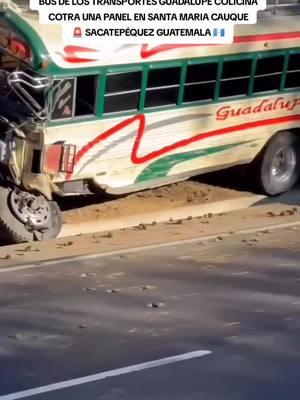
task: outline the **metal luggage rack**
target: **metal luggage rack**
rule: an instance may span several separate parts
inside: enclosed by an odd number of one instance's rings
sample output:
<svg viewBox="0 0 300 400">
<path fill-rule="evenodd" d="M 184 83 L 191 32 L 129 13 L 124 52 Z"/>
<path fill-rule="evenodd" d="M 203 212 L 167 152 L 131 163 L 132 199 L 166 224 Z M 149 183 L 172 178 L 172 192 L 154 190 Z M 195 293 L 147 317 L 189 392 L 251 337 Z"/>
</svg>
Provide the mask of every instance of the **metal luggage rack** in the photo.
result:
<svg viewBox="0 0 300 400">
<path fill-rule="evenodd" d="M 45 100 L 47 97 L 47 91 L 51 86 L 51 78 L 41 76 L 33 77 L 26 73 L 21 71 L 16 71 L 8 74 L 7 77 L 7 82 L 9 86 L 13 91 L 19 98 L 28 108 L 37 119 L 42 120 L 46 119 L 48 115 L 48 105 L 46 100 L 44 105 L 42 105 L 35 99 L 33 93 L 36 92 L 36 93 L 40 90 L 44 90 Z"/>
</svg>

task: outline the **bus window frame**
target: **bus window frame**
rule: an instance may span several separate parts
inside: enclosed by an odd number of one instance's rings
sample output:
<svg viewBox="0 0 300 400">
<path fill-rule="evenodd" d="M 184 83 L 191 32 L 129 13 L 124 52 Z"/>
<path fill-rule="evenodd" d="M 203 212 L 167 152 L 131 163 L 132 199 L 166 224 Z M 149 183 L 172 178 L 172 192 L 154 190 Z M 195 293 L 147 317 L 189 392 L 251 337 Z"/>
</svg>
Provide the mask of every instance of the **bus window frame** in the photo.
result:
<svg viewBox="0 0 300 400">
<path fill-rule="evenodd" d="M 205 60 L 205 62 L 199 62 L 199 59 L 195 60 L 188 61 L 186 64 L 185 79 L 183 83 L 182 93 L 183 99 L 182 97 L 182 103 L 180 103 L 184 106 L 187 106 L 195 104 L 205 104 L 208 102 L 215 101 L 217 83 L 218 79 L 219 70 L 220 66 L 219 65 L 220 61 L 218 61 L 214 58 L 210 58 Z M 184 100 L 185 90 L 186 86 L 190 86 L 198 84 L 202 84 L 206 83 L 213 82 L 212 80 L 210 81 L 188 82 L 187 81 L 188 68 L 191 66 L 207 64 L 213 64 L 214 62 L 217 66 L 216 71 L 216 76 L 213 97 L 212 95 L 212 99 L 206 99 L 187 102 L 188 101 L 183 101 Z"/>
<path fill-rule="evenodd" d="M 149 64 L 148 68 L 147 75 L 146 85 L 144 91 L 144 99 L 142 108 L 144 112 L 148 112 L 160 110 L 164 110 L 167 108 L 176 108 L 181 104 L 179 103 L 180 97 L 179 98 L 182 81 L 182 75 L 183 73 L 182 62 L 176 61 L 168 62 L 169 63 L 164 62 L 157 64 Z M 162 106 L 156 106 L 146 107 L 146 101 L 147 91 L 150 90 L 154 91 L 155 90 L 161 90 L 165 88 L 171 88 L 173 87 L 178 87 L 177 100 L 175 104 L 169 104 Z M 170 69 L 171 68 L 179 68 L 180 70 L 179 76 L 178 85 L 171 85 L 152 87 L 148 87 L 149 73 L 150 71 Z"/>
<path fill-rule="evenodd" d="M 168 111 L 192 107 L 213 105 L 230 101 L 237 101 L 255 97 L 259 98 L 270 95 L 282 93 L 292 93 L 300 90 L 297 88 L 284 88 L 284 80 L 287 75 L 287 65 L 289 54 L 300 54 L 300 48 L 294 48 L 288 49 L 282 49 L 261 51 L 248 53 L 232 54 L 220 56 L 214 56 L 170 61 L 166 61 L 154 63 L 136 64 L 124 66 L 108 67 L 99 68 L 99 71 L 89 72 L 87 75 L 98 75 L 98 87 L 96 103 L 96 111 L 95 115 L 79 116 L 50 121 L 50 125 L 57 125 L 67 123 L 108 119 L 131 116 L 142 113 L 148 114 L 153 112 Z M 137 110 L 121 111 L 108 113 L 104 113 L 104 109 L 106 78 L 108 74 L 117 73 L 125 73 L 141 71 L 142 75 L 141 82 L 141 89 L 139 105 Z M 145 98 L 147 89 L 148 73 L 150 70 L 157 69 L 171 68 L 176 67 L 181 68 L 181 73 L 179 81 L 179 91 L 177 100 L 177 104 L 153 107 L 145 107 Z M 217 62 L 217 76 L 214 97 L 212 100 L 203 100 L 191 102 L 183 102 L 183 94 L 186 78 L 187 66 L 195 64 L 212 63 Z M 229 61 L 243 60 L 248 59 L 252 60 L 252 65 L 250 71 L 248 93 L 241 95 L 220 98 L 220 90 L 223 67 L 224 62 Z M 274 57 L 277 56 L 284 56 L 283 68 L 281 72 L 281 81 L 279 89 L 261 92 L 254 92 L 254 81 L 256 76 L 257 62 L 260 58 Z M 78 76 L 85 75 L 81 70 Z M 66 75 L 61 78 L 70 78 Z"/>
<path fill-rule="evenodd" d="M 102 112 L 101 116 L 107 116 L 120 114 L 127 113 L 134 113 L 139 112 L 141 103 L 141 96 L 143 84 L 143 74 L 144 76 L 143 68 L 136 68 L 132 69 L 109 69 L 105 75 L 105 80 L 103 88 L 103 92 L 102 96 L 103 100 L 103 105 Z M 125 74 L 132 73 L 136 73 L 136 72 L 141 74 L 140 81 L 140 88 L 126 91 L 120 91 L 107 94 L 106 92 L 107 84 L 107 79 L 109 76 Z M 105 101 L 107 97 L 111 97 L 120 95 L 128 93 L 139 93 L 139 98 L 137 106 L 137 109 L 121 110 L 122 111 L 105 112 Z"/>
<path fill-rule="evenodd" d="M 49 115 L 48 122 L 51 126 L 56 125 L 73 122 L 77 122 L 95 120 L 101 118 L 103 114 L 101 116 L 99 113 L 99 103 L 100 82 L 101 74 L 93 72 L 88 74 L 79 74 L 75 77 L 74 75 L 70 76 L 57 77 L 53 78 L 53 83 L 56 81 L 70 80 L 74 80 L 73 91 L 72 112 L 72 116 L 63 118 L 52 119 L 52 114 L 53 92 L 56 88 L 52 86 L 52 87 L 49 93 Z M 77 83 L 77 79 L 85 76 L 94 76 L 96 80 L 96 88 L 94 104 L 93 109 L 94 107 L 94 113 L 82 115 L 75 115 L 76 109 L 76 103 Z"/>
<path fill-rule="evenodd" d="M 288 52 L 285 50 L 279 50 L 277 51 L 270 53 L 272 54 L 267 54 L 262 56 L 263 53 L 261 52 L 258 53 L 256 59 L 255 73 L 253 77 L 253 82 L 252 95 L 257 96 L 255 95 L 269 94 L 273 94 L 280 93 L 282 85 L 285 75 L 284 70 L 287 60 L 288 56 Z M 283 60 L 283 66 L 282 71 L 273 73 L 265 74 L 261 74 L 257 75 L 256 73 L 257 69 L 257 64 L 260 59 L 264 59 L 277 57 L 281 57 L 281 55 L 284 59 Z M 273 75 L 281 75 L 278 89 L 269 90 L 267 91 L 258 92 L 254 92 L 254 86 L 256 77 L 257 78 L 262 78 L 265 76 L 270 76 Z"/>
</svg>

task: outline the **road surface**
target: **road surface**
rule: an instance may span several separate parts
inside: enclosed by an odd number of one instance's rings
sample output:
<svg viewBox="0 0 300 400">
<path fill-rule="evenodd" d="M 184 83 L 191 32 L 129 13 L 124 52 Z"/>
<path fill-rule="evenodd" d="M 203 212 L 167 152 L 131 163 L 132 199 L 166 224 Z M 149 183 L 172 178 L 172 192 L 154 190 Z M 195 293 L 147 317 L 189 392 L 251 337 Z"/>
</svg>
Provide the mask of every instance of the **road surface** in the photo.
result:
<svg viewBox="0 0 300 400">
<path fill-rule="evenodd" d="M 6 269 L 1 272 L 0 295 L 0 400 L 23 398 L 42 400 L 184 400 L 299 400 L 300 393 L 300 225 L 292 227 L 215 238 L 206 241 L 193 239 L 189 242 L 132 252 L 111 254 L 104 257 L 82 258 L 33 269 L 10 270 Z"/>
</svg>

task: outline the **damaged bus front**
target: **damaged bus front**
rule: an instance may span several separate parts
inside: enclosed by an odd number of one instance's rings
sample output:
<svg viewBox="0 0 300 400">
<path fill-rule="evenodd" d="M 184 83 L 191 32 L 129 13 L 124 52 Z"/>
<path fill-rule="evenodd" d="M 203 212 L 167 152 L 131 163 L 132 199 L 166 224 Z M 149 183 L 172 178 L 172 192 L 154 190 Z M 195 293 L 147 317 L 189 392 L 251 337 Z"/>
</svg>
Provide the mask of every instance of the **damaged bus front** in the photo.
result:
<svg viewBox="0 0 300 400">
<path fill-rule="evenodd" d="M 0 238 L 7 243 L 14 243 L 56 237 L 61 229 L 61 220 L 60 211 L 57 205 L 52 199 L 52 193 L 57 192 L 58 188 L 53 184 L 52 165 L 61 162 L 65 148 L 62 144 L 56 144 L 52 146 L 44 146 L 44 131 L 49 109 L 48 100 L 52 82 L 51 78 L 39 73 L 43 60 L 35 55 L 26 37 L 26 25 L 23 32 L 15 23 L 11 17 L 17 14 L 8 11 L 3 3 L 0 12 Z"/>
</svg>

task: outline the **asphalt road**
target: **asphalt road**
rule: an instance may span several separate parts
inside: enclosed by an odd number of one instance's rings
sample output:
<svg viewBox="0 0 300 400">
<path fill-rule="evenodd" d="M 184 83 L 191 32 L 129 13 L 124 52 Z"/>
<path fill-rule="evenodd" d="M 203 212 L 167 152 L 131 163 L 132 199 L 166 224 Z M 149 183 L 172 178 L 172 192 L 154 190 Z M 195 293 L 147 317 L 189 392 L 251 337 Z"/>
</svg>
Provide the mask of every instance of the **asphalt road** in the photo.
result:
<svg viewBox="0 0 300 400">
<path fill-rule="evenodd" d="M 0 273 L 0 400 L 23 398 L 42 400 L 149 400 L 254 400 L 299 400 L 300 393 L 300 227 L 215 239 L 206 243 L 198 242 L 142 251 L 137 253 L 82 260 L 40 268 Z M 81 378 L 62 385 L 70 387 L 44 386 Z M 193 359 L 189 352 L 206 351 L 210 353 L 198 353 Z M 86 382 L 91 374 L 97 374 L 92 382 Z M 113 375 L 104 379 L 106 370 Z M 34 389 L 42 386 L 40 394 Z M 178 356 L 168 361 L 164 358 Z M 183 361 L 180 355 L 189 358 Z M 146 363 L 157 360 L 153 365 Z"/>
</svg>

